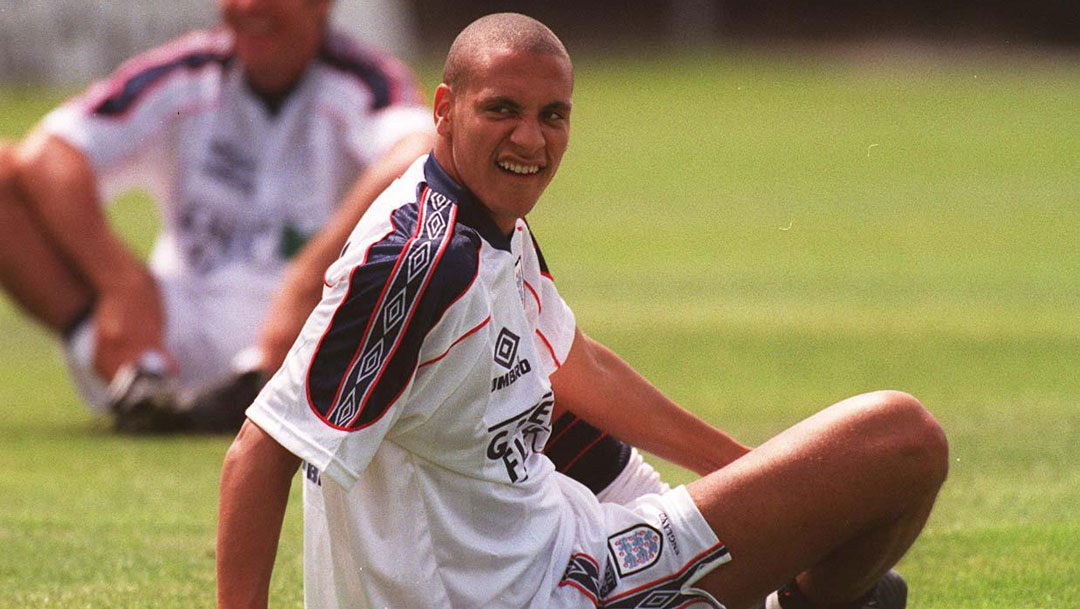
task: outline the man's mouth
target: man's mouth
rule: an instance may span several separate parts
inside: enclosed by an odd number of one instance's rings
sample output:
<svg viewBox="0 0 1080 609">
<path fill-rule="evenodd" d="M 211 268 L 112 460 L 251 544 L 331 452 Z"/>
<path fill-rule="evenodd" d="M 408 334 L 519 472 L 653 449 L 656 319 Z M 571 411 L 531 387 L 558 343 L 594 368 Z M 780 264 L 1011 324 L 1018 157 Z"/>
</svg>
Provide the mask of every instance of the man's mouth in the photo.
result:
<svg viewBox="0 0 1080 609">
<path fill-rule="evenodd" d="M 532 164 L 515 163 L 509 161 L 501 160 L 496 163 L 499 168 L 505 171 L 518 175 L 527 176 L 536 174 L 540 172 L 542 168 L 540 165 Z"/>
<path fill-rule="evenodd" d="M 239 17 L 232 20 L 232 24 L 235 30 L 238 34 L 250 36 L 265 36 L 273 34 L 275 31 L 274 23 L 268 19 L 256 17 Z"/>
</svg>

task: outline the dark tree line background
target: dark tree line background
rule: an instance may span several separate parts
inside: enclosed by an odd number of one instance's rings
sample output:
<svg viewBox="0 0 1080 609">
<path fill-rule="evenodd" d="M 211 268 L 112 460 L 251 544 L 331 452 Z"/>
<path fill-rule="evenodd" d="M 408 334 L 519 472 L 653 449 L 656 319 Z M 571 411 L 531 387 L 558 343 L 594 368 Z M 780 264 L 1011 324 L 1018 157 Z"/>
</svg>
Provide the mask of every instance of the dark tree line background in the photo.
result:
<svg viewBox="0 0 1080 609">
<path fill-rule="evenodd" d="M 411 0 L 422 46 L 434 51 L 445 45 L 462 26 L 478 16 L 497 11 L 519 11 L 533 16 L 550 25 L 565 41 L 580 48 L 629 47 L 644 44 L 678 44 L 703 42 L 768 41 L 842 42 L 881 39 L 911 39 L 931 42 L 958 43 L 1080 46 L 1080 0 L 819 0 L 811 3 L 804 0 L 633 0 L 629 1 L 549 0 L 541 2 L 511 2 L 491 0 Z"/>
</svg>

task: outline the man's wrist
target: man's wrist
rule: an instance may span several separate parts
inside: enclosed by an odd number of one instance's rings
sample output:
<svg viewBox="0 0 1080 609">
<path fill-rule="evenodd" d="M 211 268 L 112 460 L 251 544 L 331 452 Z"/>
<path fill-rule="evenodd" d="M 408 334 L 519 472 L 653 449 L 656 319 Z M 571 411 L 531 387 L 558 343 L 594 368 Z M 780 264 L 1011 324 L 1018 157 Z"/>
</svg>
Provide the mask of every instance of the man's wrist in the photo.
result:
<svg viewBox="0 0 1080 609">
<path fill-rule="evenodd" d="M 131 256 L 122 254 L 113 257 L 113 263 L 98 266 L 101 270 L 92 274 L 91 279 L 93 285 L 102 293 L 129 293 L 135 291 L 140 291 L 154 288 L 154 281 L 147 268 Z"/>
</svg>

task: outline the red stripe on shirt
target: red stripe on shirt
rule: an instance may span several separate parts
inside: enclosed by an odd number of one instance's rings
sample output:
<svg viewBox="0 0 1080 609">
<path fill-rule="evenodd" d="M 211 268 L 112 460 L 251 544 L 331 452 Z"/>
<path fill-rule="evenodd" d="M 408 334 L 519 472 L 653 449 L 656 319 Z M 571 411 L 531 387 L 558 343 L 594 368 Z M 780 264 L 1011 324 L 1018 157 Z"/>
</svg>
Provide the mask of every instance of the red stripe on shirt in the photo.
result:
<svg viewBox="0 0 1080 609">
<path fill-rule="evenodd" d="M 442 354 L 430 360 L 423 362 L 416 367 L 419 368 L 432 364 L 444 358 L 450 351 L 456 345 L 463 340 L 481 329 L 491 321 L 490 315 L 479 324 L 465 333 L 454 341 Z"/>
<path fill-rule="evenodd" d="M 552 358 L 556 365 L 556 369 L 561 368 L 562 364 L 557 357 L 553 348 L 548 340 L 541 331 L 537 328 L 536 333 L 540 338 L 549 351 Z"/>
</svg>

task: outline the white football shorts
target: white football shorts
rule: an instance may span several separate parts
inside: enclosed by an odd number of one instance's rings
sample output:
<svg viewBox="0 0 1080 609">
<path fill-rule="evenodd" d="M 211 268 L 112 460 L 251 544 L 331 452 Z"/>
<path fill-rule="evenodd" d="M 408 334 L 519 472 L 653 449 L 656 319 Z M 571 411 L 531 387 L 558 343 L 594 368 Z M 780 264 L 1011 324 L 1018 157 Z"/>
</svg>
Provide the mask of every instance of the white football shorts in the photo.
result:
<svg viewBox="0 0 1080 609">
<path fill-rule="evenodd" d="M 732 559 L 727 549 L 718 539 L 696 507 L 683 485 L 661 494 L 647 494 L 625 505 L 610 503 L 599 504 L 600 513 L 583 514 L 577 520 L 576 537 L 571 558 L 548 607 L 552 609 L 612 608 L 724 608 L 712 595 L 694 586 L 702 577 Z M 582 486 L 563 483 L 567 495 L 589 491 Z M 580 509 L 586 505 L 571 496 L 571 503 Z"/>
<path fill-rule="evenodd" d="M 612 503 L 625 504 L 644 495 L 652 493 L 660 494 L 670 490 L 670 486 L 662 480 L 658 472 L 647 462 L 641 457 L 636 448 L 632 448 L 628 462 L 618 476 L 606 487 L 596 495 L 598 500 L 602 503 Z"/>
</svg>

